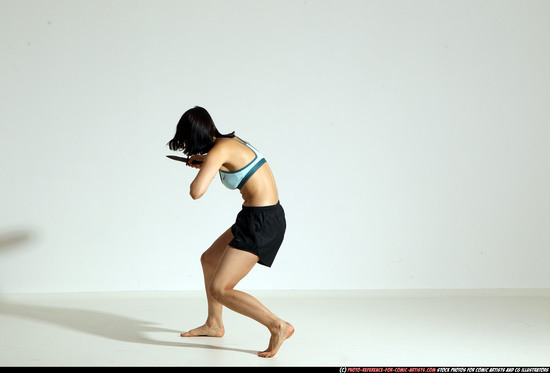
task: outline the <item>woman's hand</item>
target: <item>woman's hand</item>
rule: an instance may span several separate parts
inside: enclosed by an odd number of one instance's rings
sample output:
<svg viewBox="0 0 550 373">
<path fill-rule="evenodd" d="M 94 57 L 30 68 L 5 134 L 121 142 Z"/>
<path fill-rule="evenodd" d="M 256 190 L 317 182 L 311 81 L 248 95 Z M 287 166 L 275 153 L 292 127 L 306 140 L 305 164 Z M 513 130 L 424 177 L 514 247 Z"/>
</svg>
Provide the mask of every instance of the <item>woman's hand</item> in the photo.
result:
<svg viewBox="0 0 550 373">
<path fill-rule="evenodd" d="M 192 155 L 187 163 L 187 165 L 190 167 L 200 169 L 204 163 L 204 161 L 206 157 L 205 155 Z"/>
</svg>

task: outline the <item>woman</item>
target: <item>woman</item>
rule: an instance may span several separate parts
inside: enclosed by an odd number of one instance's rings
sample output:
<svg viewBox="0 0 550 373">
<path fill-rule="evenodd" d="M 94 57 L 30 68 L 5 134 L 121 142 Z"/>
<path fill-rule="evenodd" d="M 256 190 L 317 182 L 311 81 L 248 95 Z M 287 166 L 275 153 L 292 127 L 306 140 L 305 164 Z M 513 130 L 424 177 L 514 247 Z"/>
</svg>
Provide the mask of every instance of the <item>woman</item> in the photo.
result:
<svg viewBox="0 0 550 373">
<path fill-rule="evenodd" d="M 201 259 L 208 304 L 208 314 L 205 324 L 180 335 L 184 337 L 203 336 L 221 337 L 225 334 L 222 318 L 222 307 L 225 306 L 257 321 L 269 329 L 271 336 L 267 350 L 257 353 L 261 357 L 273 357 L 284 341 L 293 334 L 294 329 L 292 325 L 276 316 L 252 296 L 234 289 L 237 283 L 258 263 L 270 267 L 282 242 L 286 227 L 284 212 L 279 202 L 277 187 L 271 170 L 264 157 L 250 144 L 235 136 L 234 133 L 223 135 L 218 132 L 210 115 L 204 108 L 194 107 L 184 113 L 178 124 L 175 136 L 168 144 L 171 150 L 181 150 L 190 157 L 187 165 L 200 170 L 190 186 L 190 195 L 195 200 L 203 196 L 215 176 L 219 174 L 223 184 L 230 189 L 239 189 L 244 201 L 243 206 L 237 217 L 235 224 L 225 232 L 202 254 Z"/>
</svg>

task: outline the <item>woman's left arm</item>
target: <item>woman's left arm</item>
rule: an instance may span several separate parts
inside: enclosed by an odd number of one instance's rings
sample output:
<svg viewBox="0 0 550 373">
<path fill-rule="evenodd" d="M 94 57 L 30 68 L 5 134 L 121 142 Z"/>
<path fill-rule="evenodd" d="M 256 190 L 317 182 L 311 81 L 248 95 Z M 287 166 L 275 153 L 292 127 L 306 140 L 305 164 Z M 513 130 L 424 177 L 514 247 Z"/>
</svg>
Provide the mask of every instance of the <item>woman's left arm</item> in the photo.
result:
<svg viewBox="0 0 550 373">
<path fill-rule="evenodd" d="M 214 146 L 208 153 L 203 162 L 197 175 L 190 186 L 190 195 L 195 200 L 201 198 L 206 192 L 210 184 L 225 161 L 225 153 L 222 147 Z"/>
</svg>

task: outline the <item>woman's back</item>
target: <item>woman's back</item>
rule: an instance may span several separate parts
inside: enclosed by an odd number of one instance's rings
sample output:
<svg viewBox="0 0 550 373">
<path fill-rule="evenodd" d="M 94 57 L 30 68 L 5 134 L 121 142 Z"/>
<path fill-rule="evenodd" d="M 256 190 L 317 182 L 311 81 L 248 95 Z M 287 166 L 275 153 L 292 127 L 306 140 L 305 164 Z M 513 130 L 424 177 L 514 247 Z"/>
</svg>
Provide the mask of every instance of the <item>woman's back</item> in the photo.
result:
<svg viewBox="0 0 550 373">
<path fill-rule="evenodd" d="M 244 201 L 244 206 L 263 206 L 274 205 L 279 201 L 278 192 L 272 171 L 260 152 L 250 144 L 237 137 L 231 138 L 218 138 L 213 148 L 214 152 L 220 152 L 224 154 L 224 161 L 219 171 L 220 176 L 224 185 L 231 189 L 239 188 Z"/>
</svg>

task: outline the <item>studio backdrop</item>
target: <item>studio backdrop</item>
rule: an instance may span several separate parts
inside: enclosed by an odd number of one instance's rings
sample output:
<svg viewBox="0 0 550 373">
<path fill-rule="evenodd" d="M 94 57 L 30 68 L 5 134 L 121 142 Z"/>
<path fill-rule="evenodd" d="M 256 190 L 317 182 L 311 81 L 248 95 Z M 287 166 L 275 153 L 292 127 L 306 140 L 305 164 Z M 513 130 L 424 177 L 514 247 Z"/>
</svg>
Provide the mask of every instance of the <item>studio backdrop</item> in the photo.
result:
<svg viewBox="0 0 550 373">
<path fill-rule="evenodd" d="M 189 196 L 189 185 L 197 171 L 164 157 L 182 112 L 198 104 L 208 109 L 221 132 L 233 132 L 255 145 L 266 157 L 275 174 L 288 223 L 286 238 L 271 270 L 259 265 L 239 286 L 248 289 L 387 289 L 550 288 L 550 22 L 550 1 L 306 0 L 164 0 L 146 1 L 0 0 L 0 292 L 57 292 L 151 290 L 200 290 L 203 286 L 199 255 L 233 223 L 242 203 L 239 192 L 227 190 L 216 178 L 205 196 L 195 202 Z"/>
</svg>

